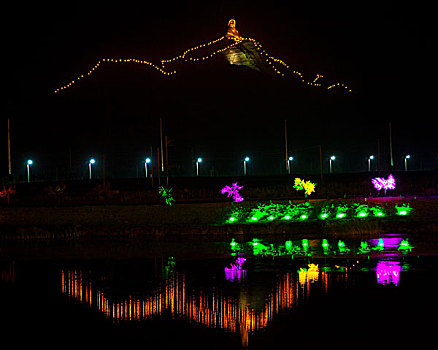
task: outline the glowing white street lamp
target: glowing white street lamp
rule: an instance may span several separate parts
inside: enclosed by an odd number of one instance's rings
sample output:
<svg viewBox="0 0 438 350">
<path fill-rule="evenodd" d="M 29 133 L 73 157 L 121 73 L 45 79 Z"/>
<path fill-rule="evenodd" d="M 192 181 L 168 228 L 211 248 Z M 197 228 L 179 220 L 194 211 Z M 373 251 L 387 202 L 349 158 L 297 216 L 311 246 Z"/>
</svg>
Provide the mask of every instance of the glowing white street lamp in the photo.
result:
<svg viewBox="0 0 438 350">
<path fill-rule="evenodd" d="M 145 177 L 148 178 L 148 165 L 151 161 L 151 159 L 150 158 L 146 158 L 144 163 L 145 169 Z"/>
<path fill-rule="evenodd" d="M 199 176 L 199 164 L 202 163 L 203 159 L 200 157 L 198 157 L 196 163 L 196 175 Z"/>
<path fill-rule="evenodd" d="M 332 160 L 333 162 L 336 158 L 335 155 L 332 155 L 329 160 L 330 169 L 330 173 L 332 173 Z"/>
<path fill-rule="evenodd" d="M 91 181 L 92 177 L 92 165 L 96 163 L 94 162 L 96 162 L 94 158 L 91 158 L 89 161 L 89 178 Z"/>
<path fill-rule="evenodd" d="M 294 157 L 293 159 L 293 156 L 290 156 L 288 159 L 288 171 L 290 175 L 291 171 L 291 167 L 290 162 L 293 161 Z"/>
<path fill-rule="evenodd" d="M 371 165 L 371 160 L 375 159 L 374 158 L 374 155 L 370 155 L 368 159 L 368 169 L 369 173 L 371 169 L 370 163 Z"/>
<path fill-rule="evenodd" d="M 411 156 L 410 155 L 406 155 L 404 160 L 405 162 L 405 171 L 407 171 L 407 160 L 411 158 Z"/>
<path fill-rule="evenodd" d="M 34 162 L 30 159 L 28 160 L 27 161 L 27 181 L 29 184 L 30 180 L 30 165 L 34 164 L 32 163 Z"/>
<path fill-rule="evenodd" d="M 250 159 L 247 155 L 244 159 L 243 166 L 244 164 L 244 175 L 245 175 L 247 174 L 246 163 L 249 162 Z"/>
</svg>

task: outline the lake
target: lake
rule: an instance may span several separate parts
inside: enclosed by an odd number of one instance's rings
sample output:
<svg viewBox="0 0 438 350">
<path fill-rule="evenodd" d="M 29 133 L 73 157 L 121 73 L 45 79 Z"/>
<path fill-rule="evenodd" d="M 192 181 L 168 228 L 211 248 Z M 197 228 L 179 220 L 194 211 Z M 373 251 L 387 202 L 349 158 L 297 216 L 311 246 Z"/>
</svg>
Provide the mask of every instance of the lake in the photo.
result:
<svg viewBox="0 0 438 350">
<path fill-rule="evenodd" d="M 361 239 L 349 239 L 275 236 L 270 238 L 240 237 L 222 239 L 170 238 L 163 240 L 98 240 L 79 242 L 49 242 L 10 244 L 2 248 L 0 291 L 0 303 L 3 324 L 2 339 L 12 340 L 14 346 L 42 346 L 53 348 L 96 346 L 103 348 L 114 346 L 156 348 L 236 348 L 267 349 L 273 346 L 284 348 L 303 347 L 310 348 L 331 347 L 351 349 L 370 347 L 375 348 L 416 346 L 421 348 L 435 342 L 435 318 L 438 310 L 437 291 L 438 264 L 436 242 L 395 234 Z M 13 258 L 18 251 L 26 251 L 25 255 Z"/>
</svg>

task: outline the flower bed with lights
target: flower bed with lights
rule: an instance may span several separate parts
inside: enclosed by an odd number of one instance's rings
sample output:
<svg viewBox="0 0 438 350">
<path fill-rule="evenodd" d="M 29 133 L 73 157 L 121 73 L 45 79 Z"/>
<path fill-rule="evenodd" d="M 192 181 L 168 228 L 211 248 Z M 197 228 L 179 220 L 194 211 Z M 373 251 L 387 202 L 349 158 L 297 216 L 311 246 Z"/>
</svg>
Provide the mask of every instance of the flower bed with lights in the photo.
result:
<svg viewBox="0 0 438 350">
<path fill-rule="evenodd" d="M 367 179 L 367 183 L 375 185 L 376 190 L 394 191 L 391 197 L 384 196 L 371 198 L 357 197 L 353 199 L 331 199 L 320 197 L 328 183 L 316 184 L 306 179 L 296 178 L 283 189 L 283 195 L 276 200 L 266 201 L 255 195 L 253 184 L 245 181 L 243 185 L 228 179 L 220 183 L 220 201 L 213 194 L 208 201 L 186 202 L 180 195 L 181 188 L 175 180 L 174 188 L 161 186 L 158 190 L 154 189 L 154 202 L 131 205 L 127 202 L 102 206 L 78 205 L 50 207 L 38 205 L 36 199 L 32 196 L 32 207 L 26 206 L 20 191 L 20 196 L 15 195 L 10 206 L 2 208 L 2 220 L 0 224 L 0 239 L 11 238 L 21 238 L 80 237 L 84 235 L 121 236 L 183 234 L 207 235 L 260 233 L 267 234 L 300 233 L 322 233 L 356 235 L 380 232 L 422 232 L 433 233 L 438 230 L 438 197 L 402 197 L 396 189 L 395 177 L 390 175 L 382 178 Z M 397 176 L 397 186 L 404 186 L 406 181 L 403 177 Z M 294 200 L 298 191 L 302 199 Z M 314 199 L 307 199 L 311 194 Z"/>
<path fill-rule="evenodd" d="M 362 220 L 368 218 L 382 218 L 390 216 L 405 216 L 410 215 L 413 210 L 409 203 L 380 203 L 348 202 L 343 203 L 330 201 L 320 201 L 313 204 L 309 202 L 299 203 L 293 203 L 290 201 L 287 203 L 260 203 L 253 206 L 235 206 L 225 218 L 225 222 L 231 224 L 241 223 L 246 224 L 279 222 L 283 223 L 322 220 L 322 221 L 356 219 Z"/>
</svg>

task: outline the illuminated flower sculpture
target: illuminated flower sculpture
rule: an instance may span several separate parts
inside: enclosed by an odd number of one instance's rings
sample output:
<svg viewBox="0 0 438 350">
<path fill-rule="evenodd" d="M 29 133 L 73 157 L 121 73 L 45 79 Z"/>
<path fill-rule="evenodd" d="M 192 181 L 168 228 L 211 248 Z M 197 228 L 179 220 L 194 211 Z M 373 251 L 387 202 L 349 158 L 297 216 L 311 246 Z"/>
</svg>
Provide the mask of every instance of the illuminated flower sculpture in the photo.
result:
<svg viewBox="0 0 438 350">
<path fill-rule="evenodd" d="M 306 191 L 305 192 L 305 195 L 306 197 L 312 193 L 315 192 L 316 183 L 311 183 L 313 182 L 303 180 L 299 178 L 296 178 L 295 177 L 293 189 L 294 187 L 297 191 L 302 190 Z"/>
<path fill-rule="evenodd" d="M 387 190 L 394 190 L 396 185 L 395 179 L 394 178 L 392 174 L 390 174 L 387 179 L 382 178 L 378 177 L 372 179 L 371 181 L 376 189 L 379 191 L 383 189 L 386 191 Z"/>
<path fill-rule="evenodd" d="M 243 188 L 243 186 L 239 186 L 236 181 L 236 183 L 233 183 L 231 187 L 230 186 L 226 186 L 221 189 L 221 193 L 223 194 L 227 193 L 227 197 L 232 197 L 236 203 L 241 202 L 245 199 L 239 195 L 239 190 Z"/>
<path fill-rule="evenodd" d="M 159 186 L 158 189 L 159 193 L 163 198 L 167 206 L 168 205 L 172 205 L 172 201 L 173 203 L 175 201 L 172 194 L 171 195 L 172 188 L 166 188 L 163 186 Z"/>
</svg>

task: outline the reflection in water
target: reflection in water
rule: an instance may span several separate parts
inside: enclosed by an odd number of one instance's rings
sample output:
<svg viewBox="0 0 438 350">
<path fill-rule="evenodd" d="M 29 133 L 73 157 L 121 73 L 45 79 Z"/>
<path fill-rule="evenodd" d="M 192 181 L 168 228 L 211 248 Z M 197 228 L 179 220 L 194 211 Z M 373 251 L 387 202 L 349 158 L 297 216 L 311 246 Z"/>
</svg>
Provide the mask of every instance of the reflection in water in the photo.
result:
<svg viewBox="0 0 438 350">
<path fill-rule="evenodd" d="M 382 260 L 377 263 L 376 272 L 377 283 L 382 284 L 389 284 L 391 283 L 397 286 L 399 282 L 401 267 L 398 261 L 388 261 Z"/>
<path fill-rule="evenodd" d="M 312 283 L 318 281 L 319 274 L 319 270 L 318 265 L 313 264 L 309 264 L 307 268 L 301 268 L 298 272 L 299 279 L 299 283 L 304 287 L 304 286 L 308 286 Z"/>
<path fill-rule="evenodd" d="M 243 282 L 246 276 L 246 270 L 238 269 L 227 269 L 226 267 L 225 272 L 225 276 L 226 280 L 232 281 Z"/>
<path fill-rule="evenodd" d="M 0 269 L 0 281 L 9 282 L 14 282 L 15 280 L 15 266 L 14 262 L 7 264 L 7 266 L 1 266 Z"/>
<path fill-rule="evenodd" d="M 251 267 L 241 268 L 246 259 L 238 257 L 233 264 L 221 270 L 228 287 L 224 288 L 216 286 L 212 288 L 205 285 L 196 289 L 187 280 L 190 271 L 175 271 L 173 258 L 164 266 L 163 273 L 164 280 L 152 291 L 145 294 L 138 293 L 122 298 L 111 290 L 102 288 L 100 284 L 92 279 L 91 273 L 78 270 L 63 270 L 61 274 L 61 289 L 64 294 L 103 313 L 106 317 L 114 322 L 146 320 L 156 318 L 173 319 L 180 318 L 208 327 L 220 329 L 239 334 L 243 345 L 247 346 L 249 334 L 264 328 L 280 313 L 292 309 L 301 302 L 308 300 L 313 293 L 328 293 L 330 289 L 339 286 L 343 288 L 356 281 L 352 277 L 355 271 L 376 271 L 377 284 L 398 286 L 401 272 L 409 267 L 392 258 L 400 248 L 401 238 L 390 238 L 361 243 L 361 248 L 365 251 L 378 248 L 381 256 L 375 268 L 368 265 L 370 262 L 369 257 L 363 260 L 363 266 L 357 259 L 348 264 L 351 258 L 346 258 L 347 265 L 330 267 L 311 263 L 303 265 L 297 272 L 274 272 L 269 278 L 272 287 L 266 291 L 257 284 L 257 273 Z M 314 243 L 324 249 L 329 247 L 327 241 Z M 312 242 L 304 241 L 305 248 L 309 250 Z M 338 249 L 344 248 L 343 241 L 338 241 Z M 284 247 L 292 249 L 292 244 L 287 242 Z M 255 255 L 256 262 L 265 259 Z M 259 246 L 261 242 L 255 241 L 252 245 Z M 335 262 L 341 264 L 342 259 Z M 231 285 L 234 292 L 229 291 Z M 260 294 L 257 290 L 264 290 Z"/>
<path fill-rule="evenodd" d="M 248 334 L 266 327 L 271 320 L 280 312 L 291 308 L 309 297 L 311 288 L 320 288 L 322 292 L 327 292 L 329 283 L 329 273 L 319 270 L 318 265 L 311 264 L 306 268 L 300 269 L 297 274 L 292 272 L 284 273 L 279 276 L 270 292 L 265 296 L 263 308 L 252 307 L 246 299 L 246 295 L 242 292 L 237 296 L 226 295 L 224 291 L 214 289 L 207 292 L 201 289 L 196 293 L 186 285 L 186 277 L 184 272 L 171 272 L 168 279 L 156 290 L 146 297 L 129 296 L 121 300 L 112 297 L 93 284 L 89 275 L 77 270 L 63 270 L 61 274 L 61 289 L 64 294 L 78 301 L 98 310 L 114 322 L 127 321 L 145 320 L 160 316 L 173 318 L 180 317 L 209 327 L 218 328 L 240 334 L 244 347 L 248 342 Z M 336 273 L 334 283 L 346 280 L 346 272 Z"/>
<path fill-rule="evenodd" d="M 238 282 L 242 282 L 245 278 L 246 274 L 246 270 L 242 270 L 242 265 L 246 260 L 246 259 L 242 257 L 238 257 L 235 264 L 230 264 L 230 267 L 225 267 L 224 272 L 225 270 L 225 276 L 226 280 L 232 281 L 235 280 Z"/>
<path fill-rule="evenodd" d="M 239 243 L 233 238 L 230 244 L 231 252 L 231 256 L 236 256 L 237 253 L 263 257 L 269 256 L 273 257 L 282 256 L 315 256 L 322 255 L 326 256 L 347 255 L 359 255 L 378 254 L 383 253 L 387 256 L 391 256 L 410 253 L 414 247 L 407 238 L 396 235 L 389 234 L 384 237 L 371 239 L 365 241 L 361 241 L 359 245 L 355 240 L 348 242 L 340 240 L 329 242 L 327 238 L 309 240 L 305 238 L 300 240 L 289 240 L 271 243 L 267 241 L 255 238 L 250 241 Z"/>
</svg>

